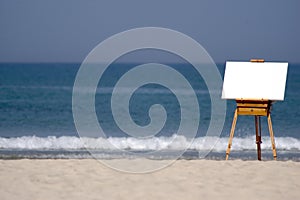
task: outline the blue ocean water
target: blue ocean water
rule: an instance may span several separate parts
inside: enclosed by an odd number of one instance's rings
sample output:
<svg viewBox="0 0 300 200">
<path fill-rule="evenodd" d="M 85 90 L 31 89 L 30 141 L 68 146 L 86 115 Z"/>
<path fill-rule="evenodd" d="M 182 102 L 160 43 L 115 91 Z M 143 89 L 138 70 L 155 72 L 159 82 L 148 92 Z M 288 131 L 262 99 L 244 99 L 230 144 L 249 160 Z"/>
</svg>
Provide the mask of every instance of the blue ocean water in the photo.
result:
<svg viewBox="0 0 300 200">
<path fill-rule="evenodd" d="M 113 87 L 122 75 L 140 63 L 112 64 L 100 80 L 95 98 L 95 106 L 99 123 L 109 139 L 117 148 L 125 150 L 125 154 L 120 155 L 105 145 L 102 138 L 84 138 L 80 139 L 75 127 L 72 112 L 72 93 L 74 82 L 80 63 L 0 63 L 0 158 L 21 158 L 25 157 L 32 158 L 80 158 L 91 157 L 85 148 L 95 149 L 99 151 L 99 156 L 103 158 L 118 158 L 126 155 L 126 151 L 146 151 L 165 150 L 160 159 L 172 158 L 172 151 L 178 151 L 185 147 L 190 138 L 178 137 L 178 142 L 170 143 L 173 139 L 180 122 L 180 108 L 175 95 L 167 88 L 154 84 L 150 84 L 140 87 L 133 96 L 130 105 L 130 113 L 134 122 L 142 126 L 149 124 L 150 120 L 148 113 L 149 107 L 154 104 L 160 104 L 164 106 L 167 112 L 167 120 L 165 126 L 155 137 L 143 139 L 131 138 L 118 127 L 114 120 L 111 110 L 110 100 Z M 300 108 L 300 64 L 289 64 L 285 101 L 276 102 L 272 109 L 272 119 L 279 159 L 285 159 L 300 160 L 300 118 L 299 114 Z M 201 77 L 191 65 L 178 63 L 172 64 L 167 64 L 185 76 L 189 81 L 197 95 L 201 112 L 198 132 L 195 139 L 182 158 L 193 159 L 198 159 L 198 153 L 208 148 L 203 139 L 209 126 L 211 110 L 211 100 L 205 83 Z M 243 116 L 238 119 L 231 156 L 235 158 L 256 159 L 256 152 L 254 121 L 253 117 Z M 218 159 L 223 159 L 225 155 L 233 114 L 235 107 L 235 101 L 226 100 L 227 108 L 226 119 L 223 130 L 218 141 L 207 158 Z M 263 158 L 272 159 L 271 145 L 266 119 L 262 118 Z M 223 78 L 225 64 L 219 64 L 218 68 Z"/>
</svg>

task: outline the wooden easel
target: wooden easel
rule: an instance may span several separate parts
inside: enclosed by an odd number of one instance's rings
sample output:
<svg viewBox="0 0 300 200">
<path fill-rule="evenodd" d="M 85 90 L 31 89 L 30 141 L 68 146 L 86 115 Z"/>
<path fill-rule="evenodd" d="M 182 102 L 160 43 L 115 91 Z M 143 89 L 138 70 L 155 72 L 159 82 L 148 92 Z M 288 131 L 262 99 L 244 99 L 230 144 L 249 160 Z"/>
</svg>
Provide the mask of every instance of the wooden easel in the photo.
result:
<svg viewBox="0 0 300 200">
<path fill-rule="evenodd" d="M 277 157 L 275 145 L 275 141 L 272 127 L 271 116 L 271 112 L 270 112 L 273 101 L 262 99 L 236 99 L 237 107 L 235 110 L 234 116 L 231 129 L 228 145 L 226 152 L 226 160 L 228 160 L 232 144 L 232 141 L 234 134 L 236 124 L 238 115 L 250 115 L 255 117 L 256 142 L 257 146 L 257 154 L 258 160 L 261 160 L 261 146 L 260 148 L 261 140 L 261 126 L 260 117 L 263 116 L 267 116 L 268 122 L 268 126 L 270 134 L 271 141 L 274 160 L 276 160 Z M 251 62 L 264 62 L 264 60 L 260 59 L 251 59 Z"/>
</svg>

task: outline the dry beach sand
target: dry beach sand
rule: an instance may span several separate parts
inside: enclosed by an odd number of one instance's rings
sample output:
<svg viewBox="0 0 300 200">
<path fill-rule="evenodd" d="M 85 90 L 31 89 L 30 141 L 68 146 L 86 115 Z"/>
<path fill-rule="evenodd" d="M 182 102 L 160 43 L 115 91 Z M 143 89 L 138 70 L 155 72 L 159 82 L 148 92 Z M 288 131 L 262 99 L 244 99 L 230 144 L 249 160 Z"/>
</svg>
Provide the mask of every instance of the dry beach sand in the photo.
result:
<svg viewBox="0 0 300 200">
<path fill-rule="evenodd" d="M 33 160 L 22 159 L 24 160 L 0 160 L 0 200 L 13 199 L 19 200 L 32 199 L 121 199 L 194 199 L 270 199 L 274 200 L 279 199 L 299 199 L 300 195 L 300 162 L 286 161 L 288 162 L 276 161 L 245 161 L 235 160 L 223 161 L 201 160 L 179 160 L 170 166 L 152 173 L 140 174 L 133 174 L 121 172 L 111 169 L 102 164 L 99 161 L 91 159 Z"/>
</svg>

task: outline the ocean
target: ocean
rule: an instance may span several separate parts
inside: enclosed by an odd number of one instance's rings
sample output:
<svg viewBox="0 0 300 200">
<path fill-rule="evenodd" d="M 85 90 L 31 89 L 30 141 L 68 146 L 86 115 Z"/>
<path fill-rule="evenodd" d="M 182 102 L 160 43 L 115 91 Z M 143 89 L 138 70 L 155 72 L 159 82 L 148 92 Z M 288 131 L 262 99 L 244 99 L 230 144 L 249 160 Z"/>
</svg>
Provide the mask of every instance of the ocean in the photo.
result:
<svg viewBox="0 0 300 200">
<path fill-rule="evenodd" d="M 99 82 L 95 97 L 95 107 L 99 124 L 105 133 L 106 137 L 80 137 L 75 127 L 72 110 L 72 96 L 74 81 L 81 63 L 0 63 L 0 158 L 7 159 L 32 158 L 36 159 L 49 158 L 91 158 L 90 149 L 96 152 L 97 157 L 103 159 L 146 157 L 150 159 L 173 159 L 177 151 L 184 149 L 184 153 L 178 158 L 183 159 L 202 159 L 201 152 L 206 151 L 210 152 L 203 158 L 220 160 L 224 159 L 235 106 L 235 102 L 231 100 L 225 101 L 227 106 L 226 117 L 223 130 L 218 138 L 204 138 L 211 119 L 211 102 L 208 90 L 202 78 L 191 65 L 184 63 L 167 64 L 187 77 L 197 96 L 199 102 L 200 112 L 199 128 L 195 138 L 190 138 L 176 134 L 181 119 L 180 112 L 180 106 L 176 97 L 168 88 L 155 84 L 148 84 L 139 88 L 131 98 L 129 107 L 132 120 L 140 126 L 145 126 L 150 123 L 148 112 L 152 104 L 162 104 L 167 112 L 167 119 L 162 129 L 152 137 L 141 138 L 131 137 L 119 128 L 113 117 L 110 102 L 114 85 L 122 75 L 141 63 L 112 63 Z M 300 118 L 299 114 L 300 108 L 300 64 L 289 64 L 285 100 L 275 102 L 272 108 L 272 119 L 276 145 L 279 160 L 289 160 L 300 161 Z M 238 120 L 232 146 L 231 159 L 245 159 L 256 160 L 256 152 L 254 117 L 248 116 L 240 116 Z M 267 126 L 267 120 L 262 116 L 262 160 L 272 160 L 271 143 Z M 222 78 L 225 70 L 225 63 L 217 64 Z M 160 154 L 146 154 L 142 152 L 160 151 Z M 211 140 L 216 142 L 212 148 L 207 143 Z M 115 148 L 106 145 L 108 140 Z M 186 149 L 188 142 L 192 142 L 190 146 Z"/>
</svg>

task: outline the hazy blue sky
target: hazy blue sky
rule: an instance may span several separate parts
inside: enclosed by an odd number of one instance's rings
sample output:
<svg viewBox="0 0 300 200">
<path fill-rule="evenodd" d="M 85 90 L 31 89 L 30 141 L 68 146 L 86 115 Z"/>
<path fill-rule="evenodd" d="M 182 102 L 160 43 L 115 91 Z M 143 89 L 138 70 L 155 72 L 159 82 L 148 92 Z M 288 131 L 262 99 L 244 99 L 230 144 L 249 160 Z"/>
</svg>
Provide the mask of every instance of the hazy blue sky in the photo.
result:
<svg viewBox="0 0 300 200">
<path fill-rule="evenodd" d="M 132 1 L 125 0 L 121 1 L 63 0 L 50 0 L 46 1 L 38 0 L 0 0 L 0 62 L 81 62 L 85 57 L 96 45 L 110 36 L 119 32 L 138 27 L 155 26 L 173 29 L 188 35 L 203 45 L 216 62 L 224 62 L 228 60 L 245 60 L 256 57 L 279 61 L 300 62 L 300 1 L 294 0 L 276 1 L 272 0 L 268 1 L 255 0 L 247 1 L 233 1 L 227 0 L 221 1 L 177 1 L 173 0 L 147 1 L 138 0 Z"/>
</svg>

